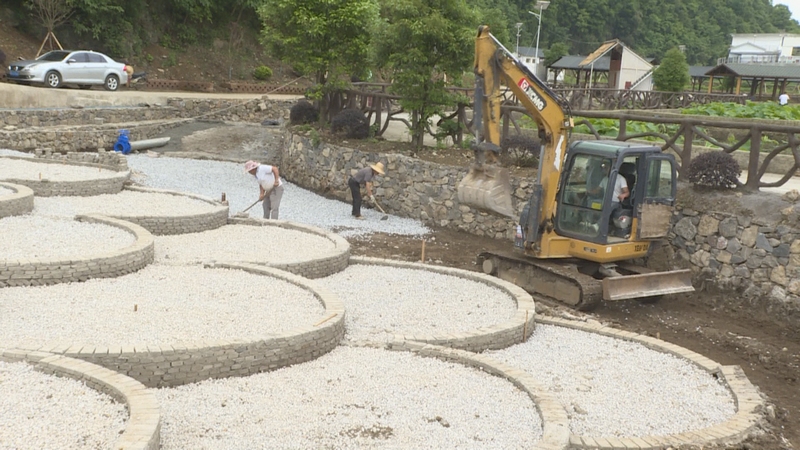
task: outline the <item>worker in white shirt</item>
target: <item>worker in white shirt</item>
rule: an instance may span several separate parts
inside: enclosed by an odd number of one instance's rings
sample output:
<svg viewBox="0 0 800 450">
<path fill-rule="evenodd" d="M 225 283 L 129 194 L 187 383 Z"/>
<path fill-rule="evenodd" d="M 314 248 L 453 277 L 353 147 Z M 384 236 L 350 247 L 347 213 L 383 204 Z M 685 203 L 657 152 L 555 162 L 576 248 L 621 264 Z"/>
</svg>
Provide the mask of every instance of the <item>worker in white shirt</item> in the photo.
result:
<svg viewBox="0 0 800 450">
<path fill-rule="evenodd" d="M 245 164 L 245 170 L 256 178 L 260 189 L 259 200 L 263 200 L 263 214 L 264 219 L 279 219 L 279 209 L 284 189 L 280 176 L 278 167 L 264 164 L 260 164 L 254 161 L 247 161 Z"/>
<path fill-rule="evenodd" d="M 789 95 L 784 92 L 782 92 L 779 97 L 779 104 L 782 106 L 784 106 L 788 105 L 789 99 Z"/>
</svg>

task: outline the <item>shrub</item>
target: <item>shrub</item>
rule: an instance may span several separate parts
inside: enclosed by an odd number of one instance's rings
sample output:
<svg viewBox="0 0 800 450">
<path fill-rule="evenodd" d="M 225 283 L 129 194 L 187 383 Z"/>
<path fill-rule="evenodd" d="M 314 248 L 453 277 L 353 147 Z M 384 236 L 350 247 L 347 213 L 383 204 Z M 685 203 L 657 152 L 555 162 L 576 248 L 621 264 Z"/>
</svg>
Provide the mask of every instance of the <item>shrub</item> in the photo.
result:
<svg viewBox="0 0 800 450">
<path fill-rule="evenodd" d="M 300 100 L 290 108 L 290 124 L 295 125 L 313 123 L 319 120 L 319 113 L 313 104 L 305 100 Z"/>
<path fill-rule="evenodd" d="M 257 80 L 264 81 L 270 79 L 273 73 L 269 67 L 263 65 L 256 68 L 253 73 L 253 77 Z"/>
<path fill-rule="evenodd" d="M 369 135 L 370 126 L 366 115 L 361 111 L 357 109 L 345 109 L 334 116 L 331 122 L 331 131 L 334 133 L 344 132 L 347 138 L 362 139 L 366 139 Z"/>
<path fill-rule="evenodd" d="M 742 171 L 737 161 L 729 154 L 722 151 L 716 151 L 702 154 L 692 160 L 687 169 L 687 177 L 689 181 L 698 186 L 728 189 L 734 188 L 740 185 L 738 178 Z"/>
<path fill-rule="evenodd" d="M 540 151 L 540 143 L 535 139 L 522 135 L 510 135 L 501 142 L 501 151 L 500 156 L 501 162 L 505 165 L 514 165 L 520 167 L 533 167 L 537 165 Z"/>
</svg>

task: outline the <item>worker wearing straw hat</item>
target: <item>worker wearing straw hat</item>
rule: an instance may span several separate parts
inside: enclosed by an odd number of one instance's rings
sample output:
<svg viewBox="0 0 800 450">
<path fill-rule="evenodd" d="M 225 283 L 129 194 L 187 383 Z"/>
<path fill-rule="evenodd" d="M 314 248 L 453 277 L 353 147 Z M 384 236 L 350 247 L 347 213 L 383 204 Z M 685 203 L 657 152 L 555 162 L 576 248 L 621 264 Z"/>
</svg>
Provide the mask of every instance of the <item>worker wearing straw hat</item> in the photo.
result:
<svg viewBox="0 0 800 450">
<path fill-rule="evenodd" d="M 356 172 L 356 174 L 350 177 L 348 181 L 348 185 L 351 191 L 353 200 L 352 207 L 352 215 L 358 219 L 363 219 L 360 212 L 362 203 L 361 186 L 366 186 L 367 200 L 374 201 L 373 188 L 373 180 L 376 175 L 384 175 L 384 165 L 380 161 Z"/>
<path fill-rule="evenodd" d="M 260 191 L 259 200 L 263 200 L 263 214 L 264 219 L 278 219 L 279 209 L 284 189 L 282 181 L 280 178 L 278 167 L 264 164 L 260 164 L 254 161 L 247 161 L 245 164 L 245 171 L 254 176 L 259 184 Z"/>
</svg>

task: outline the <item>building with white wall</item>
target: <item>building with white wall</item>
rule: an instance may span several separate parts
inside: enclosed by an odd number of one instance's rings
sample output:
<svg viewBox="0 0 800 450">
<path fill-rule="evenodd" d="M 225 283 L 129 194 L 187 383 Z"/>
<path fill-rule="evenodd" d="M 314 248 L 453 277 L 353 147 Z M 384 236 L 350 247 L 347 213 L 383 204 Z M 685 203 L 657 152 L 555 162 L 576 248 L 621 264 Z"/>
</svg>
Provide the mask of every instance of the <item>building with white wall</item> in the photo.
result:
<svg viewBox="0 0 800 450">
<path fill-rule="evenodd" d="M 783 63 L 800 64 L 800 35 L 796 34 L 777 33 L 767 34 L 732 34 L 729 55 L 725 58 L 720 58 L 717 64 L 738 63 Z"/>
</svg>

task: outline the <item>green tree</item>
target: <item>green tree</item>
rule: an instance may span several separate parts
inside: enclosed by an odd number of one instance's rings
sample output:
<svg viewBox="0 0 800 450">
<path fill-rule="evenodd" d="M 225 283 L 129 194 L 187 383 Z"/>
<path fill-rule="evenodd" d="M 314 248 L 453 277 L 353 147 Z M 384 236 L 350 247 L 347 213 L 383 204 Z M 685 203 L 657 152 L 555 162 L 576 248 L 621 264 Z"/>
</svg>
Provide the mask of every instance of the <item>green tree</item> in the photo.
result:
<svg viewBox="0 0 800 450">
<path fill-rule="evenodd" d="M 320 120 L 329 121 L 330 94 L 347 83 L 345 74 L 362 75 L 366 68 L 364 62 L 369 58 L 370 30 L 378 19 L 378 4 L 373 0 L 265 0 L 257 11 L 263 22 L 262 41 L 271 51 L 273 55 L 290 64 L 301 74 L 312 75 L 317 85 L 313 95 L 320 101 Z"/>
<path fill-rule="evenodd" d="M 656 89 L 660 91 L 675 92 L 683 91 L 686 86 L 690 82 L 689 67 L 684 54 L 677 48 L 672 48 L 667 52 L 662 61 L 660 66 L 654 71 L 653 78 Z"/>
<path fill-rule="evenodd" d="M 400 96 L 400 105 L 411 114 L 411 129 L 412 141 L 417 148 L 422 148 L 424 135 L 429 128 L 431 116 L 443 113 L 447 108 L 457 104 L 459 98 L 445 90 L 445 76 L 449 81 L 458 80 L 471 63 L 474 51 L 474 37 L 477 32 L 477 19 L 463 0 L 386 0 L 382 5 L 381 12 L 382 22 L 375 30 L 374 58 L 377 66 L 389 70 L 393 79 L 392 92 Z"/>
<path fill-rule="evenodd" d="M 545 51 L 544 64 L 546 66 L 550 66 L 563 56 L 568 55 L 569 49 L 568 45 L 564 43 L 558 42 L 553 44 L 550 48 Z"/>
</svg>

